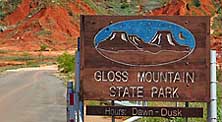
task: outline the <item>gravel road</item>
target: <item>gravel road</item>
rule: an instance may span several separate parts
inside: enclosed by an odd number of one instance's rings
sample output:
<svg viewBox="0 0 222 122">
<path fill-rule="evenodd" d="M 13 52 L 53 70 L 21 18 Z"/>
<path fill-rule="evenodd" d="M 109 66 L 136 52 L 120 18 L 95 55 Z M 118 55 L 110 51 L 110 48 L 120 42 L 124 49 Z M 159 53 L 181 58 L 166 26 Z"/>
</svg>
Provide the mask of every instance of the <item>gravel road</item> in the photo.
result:
<svg viewBox="0 0 222 122">
<path fill-rule="evenodd" d="M 3 122 L 66 122 L 66 104 L 64 96 L 65 88 L 62 81 L 52 75 L 56 72 L 56 67 L 45 67 L 47 68 L 22 69 L 11 71 L 6 72 L 0 75 L 0 121 Z"/>
</svg>

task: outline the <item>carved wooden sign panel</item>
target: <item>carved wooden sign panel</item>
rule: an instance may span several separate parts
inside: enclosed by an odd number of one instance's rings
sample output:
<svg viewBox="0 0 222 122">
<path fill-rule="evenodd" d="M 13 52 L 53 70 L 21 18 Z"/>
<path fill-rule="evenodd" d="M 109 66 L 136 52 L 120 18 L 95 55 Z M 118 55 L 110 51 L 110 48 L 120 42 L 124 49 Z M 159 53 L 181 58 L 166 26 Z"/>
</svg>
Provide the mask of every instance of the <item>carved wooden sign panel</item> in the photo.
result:
<svg viewBox="0 0 222 122">
<path fill-rule="evenodd" d="M 209 101 L 209 73 L 210 69 L 209 58 L 209 17 L 159 17 L 127 16 L 81 16 L 81 84 L 81 92 L 83 99 L 106 100 L 133 100 L 174 101 Z"/>
</svg>

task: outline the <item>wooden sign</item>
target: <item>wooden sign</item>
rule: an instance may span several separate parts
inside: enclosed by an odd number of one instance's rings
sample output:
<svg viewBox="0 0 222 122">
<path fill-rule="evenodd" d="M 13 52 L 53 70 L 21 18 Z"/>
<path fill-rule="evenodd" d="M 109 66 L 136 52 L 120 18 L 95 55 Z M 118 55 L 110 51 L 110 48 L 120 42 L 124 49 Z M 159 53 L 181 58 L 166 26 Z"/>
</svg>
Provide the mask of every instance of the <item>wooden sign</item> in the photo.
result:
<svg viewBox="0 0 222 122">
<path fill-rule="evenodd" d="M 129 106 L 86 106 L 86 115 L 91 115 L 110 116 L 138 116 L 157 117 L 195 117 L 203 117 L 203 108 L 193 108 L 175 107 L 147 107 Z"/>
<path fill-rule="evenodd" d="M 162 17 L 124 16 L 81 16 L 81 92 L 83 99 L 92 100 L 128 100 L 171 101 L 209 101 L 209 84 L 210 79 L 209 74 L 210 68 L 209 59 L 209 17 L 178 17 L 180 16 Z"/>
</svg>

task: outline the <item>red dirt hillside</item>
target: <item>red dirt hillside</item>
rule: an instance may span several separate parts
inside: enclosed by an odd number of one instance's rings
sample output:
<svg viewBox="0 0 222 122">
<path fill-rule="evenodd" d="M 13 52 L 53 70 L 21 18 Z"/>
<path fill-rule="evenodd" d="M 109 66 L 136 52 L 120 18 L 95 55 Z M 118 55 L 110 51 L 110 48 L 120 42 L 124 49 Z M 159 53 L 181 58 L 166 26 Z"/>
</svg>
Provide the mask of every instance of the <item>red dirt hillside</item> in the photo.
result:
<svg viewBox="0 0 222 122">
<path fill-rule="evenodd" d="M 80 13 L 89 14 L 95 14 L 95 11 L 86 4 L 83 1 L 79 0 L 75 2 L 55 3 L 48 3 L 43 1 L 35 0 L 23 0 L 19 5 L 14 12 L 4 18 L 1 23 L 2 23 L 8 28 L 1 32 L 0 33 L 0 50 L 1 50 L 32 51 L 40 50 L 41 46 L 45 45 L 51 50 L 61 50 L 74 49 L 76 39 L 79 35 L 79 17 Z"/>
<path fill-rule="evenodd" d="M 153 10 L 149 13 L 146 14 L 149 15 L 178 15 L 182 15 L 201 16 L 210 16 L 217 11 L 217 9 L 212 2 L 213 1 L 207 0 L 200 0 L 200 4 L 197 8 L 192 1 L 193 0 L 172 0 L 172 1 L 163 7 L 162 8 L 158 8 Z"/>
<path fill-rule="evenodd" d="M 159 15 L 157 16 L 162 15 L 172 15 L 170 16 L 175 15 L 185 15 L 185 11 L 187 11 L 183 9 L 185 9 L 185 2 L 184 2 L 180 0 L 173 0 L 172 2 L 161 8 L 158 8 L 153 10 L 149 13 L 145 14 L 148 15 L 152 15 L 156 16 Z"/>
</svg>

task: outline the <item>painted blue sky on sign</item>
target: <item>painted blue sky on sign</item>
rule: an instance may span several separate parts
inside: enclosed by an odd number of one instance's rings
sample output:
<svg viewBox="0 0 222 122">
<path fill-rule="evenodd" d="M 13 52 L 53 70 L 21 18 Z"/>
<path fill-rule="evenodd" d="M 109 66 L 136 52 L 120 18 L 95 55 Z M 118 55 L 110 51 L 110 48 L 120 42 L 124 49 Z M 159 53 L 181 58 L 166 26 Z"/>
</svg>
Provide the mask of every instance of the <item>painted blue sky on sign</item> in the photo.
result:
<svg viewBox="0 0 222 122">
<path fill-rule="evenodd" d="M 191 49 L 195 48 L 195 39 L 191 32 L 185 28 L 179 25 L 175 24 L 171 22 L 160 20 L 143 19 L 139 19 L 137 20 L 130 20 L 118 22 L 105 27 L 97 33 L 94 39 L 95 43 L 95 47 L 96 46 L 107 38 L 112 34 L 112 32 L 118 31 L 122 31 L 126 32 L 130 35 L 136 35 L 142 39 L 147 43 L 152 40 L 152 39 L 156 33 L 156 32 L 161 31 L 171 31 L 175 40 L 181 45 L 185 45 L 190 47 Z M 184 38 L 182 40 L 179 36 L 179 35 L 181 32 Z"/>
</svg>

